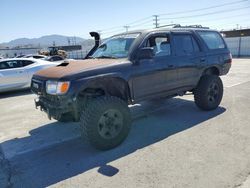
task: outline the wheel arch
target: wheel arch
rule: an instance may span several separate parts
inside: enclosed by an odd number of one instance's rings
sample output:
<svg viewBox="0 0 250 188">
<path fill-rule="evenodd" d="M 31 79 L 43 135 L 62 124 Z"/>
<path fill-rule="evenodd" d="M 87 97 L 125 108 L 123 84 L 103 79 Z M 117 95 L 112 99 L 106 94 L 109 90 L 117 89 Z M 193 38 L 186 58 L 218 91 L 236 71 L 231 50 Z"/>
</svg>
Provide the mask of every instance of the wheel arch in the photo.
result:
<svg viewBox="0 0 250 188">
<path fill-rule="evenodd" d="M 130 92 L 130 88 L 127 81 L 124 79 L 120 77 L 114 76 L 116 77 L 110 76 L 106 76 L 108 77 L 103 77 L 92 79 L 84 83 L 84 87 L 79 90 L 78 95 L 78 96 L 82 96 L 86 95 L 89 96 L 104 95 L 115 96 L 122 99 L 123 100 L 129 104 L 132 103 L 131 93 Z"/>
<path fill-rule="evenodd" d="M 207 68 L 203 71 L 202 76 L 207 75 L 215 75 L 219 76 L 221 73 L 220 69 L 216 66 L 212 66 Z"/>
</svg>

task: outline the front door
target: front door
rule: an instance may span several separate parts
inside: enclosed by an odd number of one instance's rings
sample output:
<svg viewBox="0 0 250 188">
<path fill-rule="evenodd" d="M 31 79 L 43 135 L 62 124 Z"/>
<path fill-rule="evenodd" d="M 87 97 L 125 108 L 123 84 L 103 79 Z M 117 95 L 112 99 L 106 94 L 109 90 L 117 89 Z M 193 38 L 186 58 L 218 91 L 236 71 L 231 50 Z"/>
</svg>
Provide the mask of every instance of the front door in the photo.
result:
<svg viewBox="0 0 250 188">
<path fill-rule="evenodd" d="M 148 98 L 164 95 L 168 91 L 175 89 L 176 85 L 175 84 L 177 79 L 177 75 L 176 66 L 171 57 L 172 55 L 171 48 L 170 39 L 169 35 L 165 33 L 156 34 L 149 36 L 147 40 L 145 40 L 145 44 L 142 45 L 142 47 L 152 47 L 154 50 L 154 58 L 147 60 L 141 60 L 138 65 L 133 65 L 132 76 L 132 84 L 133 96 L 135 100 L 142 100 Z"/>
<path fill-rule="evenodd" d="M 19 88 L 26 84 L 28 75 L 27 76 L 27 72 L 22 65 L 22 62 L 18 60 L 10 60 L 6 61 L 1 61 L 0 64 L 0 90 L 3 91 L 5 90 Z"/>
</svg>

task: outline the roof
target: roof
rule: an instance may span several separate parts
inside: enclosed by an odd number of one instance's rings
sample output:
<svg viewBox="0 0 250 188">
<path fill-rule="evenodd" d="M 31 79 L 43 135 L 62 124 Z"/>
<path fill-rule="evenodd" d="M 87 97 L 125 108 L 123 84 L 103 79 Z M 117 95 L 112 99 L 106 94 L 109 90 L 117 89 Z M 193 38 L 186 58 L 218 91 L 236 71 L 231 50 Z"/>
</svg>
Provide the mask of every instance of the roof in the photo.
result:
<svg viewBox="0 0 250 188">
<path fill-rule="evenodd" d="M 113 36 L 122 35 L 138 33 L 144 33 L 144 34 L 152 32 L 160 32 L 164 31 L 168 32 L 175 31 L 205 31 L 203 30 L 208 31 L 217 31 L 215 30 L 210 29 L 207 27 L 203 27 L 199 25 L 193 26 L 182 26 L 174 24 L 173 23 L 174 27 L 168 27 L 173 25 L 166 25 L 166 28 L 165 26 L 157 28 L 149 29 L 134 30 L 127 32 L 120 33 Z"/>
</svg>

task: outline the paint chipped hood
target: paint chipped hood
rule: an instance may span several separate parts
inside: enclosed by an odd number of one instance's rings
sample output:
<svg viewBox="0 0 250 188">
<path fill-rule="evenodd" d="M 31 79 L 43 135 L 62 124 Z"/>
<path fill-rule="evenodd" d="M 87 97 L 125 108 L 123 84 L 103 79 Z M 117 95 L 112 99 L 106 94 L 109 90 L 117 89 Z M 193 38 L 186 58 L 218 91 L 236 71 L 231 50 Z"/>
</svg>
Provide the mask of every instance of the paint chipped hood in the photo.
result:
<svg viewBox="0 0 250 188">
<path fill-rule="evenodd" d="M 122 63 L 125 59 L 88 59 L 84 60 L 75 60 L 67 61 L 67 60 L 63 63 L 57 66 L 41 70 L 37 72 L 34 76 L 36 76 L 44 78 L 59 79 L 64 77 L 68 77 L 72 75 L 76 75 L 85 72 L 98 70 L 103 68 L 115 65 Z"/>
</svg>

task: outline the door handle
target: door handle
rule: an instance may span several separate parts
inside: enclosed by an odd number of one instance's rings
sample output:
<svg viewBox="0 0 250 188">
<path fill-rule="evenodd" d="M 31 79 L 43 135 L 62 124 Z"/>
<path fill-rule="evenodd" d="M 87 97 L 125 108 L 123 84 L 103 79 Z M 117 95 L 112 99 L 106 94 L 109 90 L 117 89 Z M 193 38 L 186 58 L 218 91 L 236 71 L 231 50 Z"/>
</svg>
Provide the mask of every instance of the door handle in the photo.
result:
<svg viewBox="0 0 250 188">
<path fill-rule="evenodd" d="M 202 63 L 203 63 L 207 60 L 205 58 L 201 58 L 200 61 Z"/>
<path fill-rule="evenodd" d="M 174 65 L 168 65 L 168 68 L 174 68 Z"/>
<path fill-rule="evenodd" d="M 19 70 L 21 71 L 17 71 L 16 73 L 23 73 L 25 71 Z"/>
</svg>

